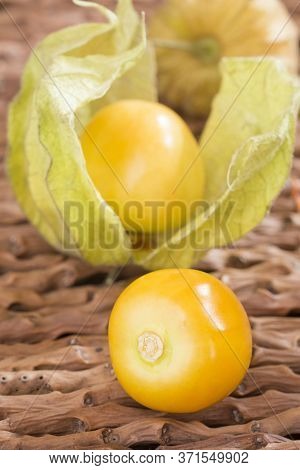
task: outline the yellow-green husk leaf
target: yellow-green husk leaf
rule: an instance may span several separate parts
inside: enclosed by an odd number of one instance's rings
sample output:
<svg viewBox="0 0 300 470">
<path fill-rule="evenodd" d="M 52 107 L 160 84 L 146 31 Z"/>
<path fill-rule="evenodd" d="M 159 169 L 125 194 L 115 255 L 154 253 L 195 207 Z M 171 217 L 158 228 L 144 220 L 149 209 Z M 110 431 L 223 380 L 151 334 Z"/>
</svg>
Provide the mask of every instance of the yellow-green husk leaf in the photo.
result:
<svg viewBox="0 0 300 470">
<path fill-rule="evenodd" d="M 149 254 L 147 258 L 142 260 L 142 264 L 150 269 L 175 265 L 185 267 L 194 264 L 209 248 L 227 245 L 240 238 L 259 223 L 284 185 L 290 171 L 294 146 L 296 122 L 300 101 L 300 93 L 299 82 L 286 72 L 281 62 L 271 59 L 241 59 L 225 59 L 222 64 L 222 73 L 223 79 L 221 89 L 214 102 L 212 111 L 200 140 L 198 157 L 204 160 L 207 178 L 205 201 L 207 205 L 199 215 L 165 243 Z"/>
<path fill-rule="evenodd" d="M 9 144 L 8 172 L 18 200 L 28 217 L 50 243 L 58 249 L 81 257 L 94 264 L 120 264 L 130 257 L 130 243 L 121 222 L 93 185 L 87 171 L 78 136 L 89 119 L 93 110 L 117 99 L 128 97 L 149 100 L 156 100 L 155 79 L 155 69 L 151 51 L 147 48 L 144 19 L 135 12 L 130 0 L 120 0 L 116 14 L 93 2 L 83 2 L 76 0 L 77 5 L 97 8 L 107 17 L 108 22 L 83 24 L 67 28 L 49 35 L 33 52 L 24 70 L 21 89 L 11 106 L 9 116 Z M 80 228 L 77 222 L 81 218 Z"/>
</svg>

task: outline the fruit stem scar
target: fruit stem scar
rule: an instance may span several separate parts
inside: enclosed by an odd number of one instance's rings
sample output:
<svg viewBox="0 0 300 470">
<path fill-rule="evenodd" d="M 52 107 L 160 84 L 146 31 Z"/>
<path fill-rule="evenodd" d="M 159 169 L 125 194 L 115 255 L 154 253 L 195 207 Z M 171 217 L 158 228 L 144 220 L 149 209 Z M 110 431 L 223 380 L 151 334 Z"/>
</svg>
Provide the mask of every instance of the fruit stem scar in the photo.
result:
<svg viewBox="0 0 300 470">
<path fill-rule="evenodd" d="M 162 353 L 163 355 L 164 345 L 162 339 L 156 334 L 152 332 L 143 332 L 138 338 L 138 350 L 142 358 L 149 362 L 154 362 L 161 357 Z"/>
</svg>

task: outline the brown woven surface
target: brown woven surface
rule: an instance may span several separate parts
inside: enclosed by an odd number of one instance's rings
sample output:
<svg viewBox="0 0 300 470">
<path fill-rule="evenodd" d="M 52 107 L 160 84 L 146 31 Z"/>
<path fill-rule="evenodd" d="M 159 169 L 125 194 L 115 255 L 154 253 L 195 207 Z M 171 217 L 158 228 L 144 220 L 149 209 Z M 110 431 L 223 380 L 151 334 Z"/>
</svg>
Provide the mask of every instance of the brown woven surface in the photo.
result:
<svg viewBox="0 0 300 470">
<path fill-rule="evenodd" d="M 251 318 L 255 346 L 250 372 L 232 396 L 209 409 L 195 414 L 170 416 L 142 408 L 127 397 L 118 384 L 110 367 L 106 334 L 108 318 L 114 300 L 134 273 L 130 267 L 123 271 L 113 286 L 102 283 L 108 272 L 105 268 L 96 269 L 53 251 L 26 221 L 15 201 L 4 173 L 6 104 L 16 91 L 22 67 L 32 45 L 48 32 L 63 26 L 92 18 L 92 12 L 73 6 L 70 0 L 9 0 L 0 2 L 0 131 L 0 445 L 2 449 L 20 448 L 24 449 L 137 448 L 255 449 L 260 448 L 300 449 L 300 229 L 300 168 L 300 158 L 295 158 L 293 175 L 271 213 L 257 229 L 231 248 L 211 251 L 199 267 L 213 272 L 232 287 L 244 304 Z M 140 9 L 150 9 L 154 1 L 136 1 Z M 290 10 L 296 6 L 296 0 L 287 0 Z M 295 154 L 300 156 L 300 133 Z M 300 8 L 296 18 L 300 26 Z"/>
</svg>

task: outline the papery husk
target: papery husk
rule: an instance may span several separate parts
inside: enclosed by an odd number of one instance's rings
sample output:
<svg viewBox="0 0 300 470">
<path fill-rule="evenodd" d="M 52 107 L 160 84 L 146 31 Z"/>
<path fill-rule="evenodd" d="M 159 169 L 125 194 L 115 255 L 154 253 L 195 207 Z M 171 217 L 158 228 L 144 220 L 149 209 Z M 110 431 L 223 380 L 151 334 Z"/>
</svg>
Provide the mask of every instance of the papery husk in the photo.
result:
<svg viewBox="0 0 300 470">
<path fill-rule="evenodd" d="M 286 181 L 291 165 L 295 136 L 296 119 L 299 108 L 299 83 L 288 74 L 281 62 L 273 59 L 227 58 L 221 67 L 222 85 L 199 143 L 199 153 L 194 159 L 201 158 L 205 166 L 206 182 L 203 210 L 175 233 L 169 235 L 160 234 L 155 244 L 144 249 L 133 246 L 131 234 L 126 231 L 119 218 L 94 185 L 86 167 L 86 162 L 80 143 L 80 135 L 86 124 L 97 110 L 108 103 L 126 98 L 156 101 L 155 64 L 152 51 L 147 42 L 144 19 L 136 13 L 130 0 L 119 0 L 116 14 L 94 3 L 75 0 L 77 5 L 97 8 L 106 16 L 107 22 L 83 24 L 61 30 L 50 35 L 34 50 L 24 70 L 21 89 L 10 107 L 8 173 L 17 198 L 26 215 L 48 242 L 58 250 L 79 257 L 96 266 L 103 265 L 119 266 L 125 263 L 135 263 L 149 269 L 179 266 L 190 267 L 210 248 L 229 244 L 241 237 L 259 223 Z M 193 171 L 193 164 L 178 180 L 178 186 L 189 171 Z"/>
</svg>

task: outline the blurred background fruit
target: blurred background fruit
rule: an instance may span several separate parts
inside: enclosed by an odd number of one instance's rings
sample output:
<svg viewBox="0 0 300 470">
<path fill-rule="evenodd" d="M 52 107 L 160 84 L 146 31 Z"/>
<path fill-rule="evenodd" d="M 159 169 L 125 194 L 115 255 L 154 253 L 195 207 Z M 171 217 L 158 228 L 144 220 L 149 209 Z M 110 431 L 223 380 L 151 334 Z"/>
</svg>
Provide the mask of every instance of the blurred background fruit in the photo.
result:
<svg viewBox="0 0 300 470">
<path fill-rule="evenodd" d="M 298 65 L 298 32 L 293 19 L 283 4 L 278 0 L 184 0 L 166 0 L 158 5 L 152 17 L 149 28 L 150 34 L 155 42 L 158 61 L 159 90 L 162 99 L 171 106 L 193 116 L 205 115 L 209 113 L 212 100 L 219 88 L 220 82 L 219 64 L 222 57 L 239 56 L 262 56 L 269 55 L 281 58 L 292 73 L 296 73 Z"/>
</svg>

